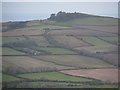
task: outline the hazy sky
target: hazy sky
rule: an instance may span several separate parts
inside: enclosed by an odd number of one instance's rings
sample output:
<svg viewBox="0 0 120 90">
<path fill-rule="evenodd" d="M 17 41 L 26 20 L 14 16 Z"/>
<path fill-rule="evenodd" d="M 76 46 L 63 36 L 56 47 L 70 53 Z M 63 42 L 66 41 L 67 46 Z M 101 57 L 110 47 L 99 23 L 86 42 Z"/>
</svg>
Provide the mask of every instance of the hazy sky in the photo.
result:
<svg viewBox="0 0 120 90">
<path fill-rule="evenodd" d="M 79 12 L 91 14 L 100 15 L 116 17 L 118 17 L 118 3 L 116 2 L 79 2 L 75 3 L 71 2 L 72 3 L 68 2 L 55 2 L 57 3 L 53 2 L 34 2 L 36 3 L 32 2 L 3 2 L 2 5 L 3 17 L 3 21 L 21 20 L 38 19 L 43 19 L 48 18 L 51 13 L 57 13 L 58 11 L 75 12 Z"/>
</svg>

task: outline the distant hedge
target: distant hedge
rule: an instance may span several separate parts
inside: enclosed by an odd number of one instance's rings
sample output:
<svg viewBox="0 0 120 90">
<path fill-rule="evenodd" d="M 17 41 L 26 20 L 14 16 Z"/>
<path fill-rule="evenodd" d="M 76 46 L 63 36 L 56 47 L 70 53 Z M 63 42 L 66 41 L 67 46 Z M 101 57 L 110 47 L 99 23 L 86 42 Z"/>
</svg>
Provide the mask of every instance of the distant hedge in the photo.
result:
<svg viewBox="0 0 120 90">
<path fill-rule="evenodd" d="M 88 17 L 93 16 L 91 15 L 80 13 L 75 12 L 73 13 L 68 13 L 60 11 L 61 12 L 59 12 L 56 14 L 51 14 L 50 18 L 48 18 L 48 20 L 59 21 L 68 21 L 74 19 Z"/>
</svg>

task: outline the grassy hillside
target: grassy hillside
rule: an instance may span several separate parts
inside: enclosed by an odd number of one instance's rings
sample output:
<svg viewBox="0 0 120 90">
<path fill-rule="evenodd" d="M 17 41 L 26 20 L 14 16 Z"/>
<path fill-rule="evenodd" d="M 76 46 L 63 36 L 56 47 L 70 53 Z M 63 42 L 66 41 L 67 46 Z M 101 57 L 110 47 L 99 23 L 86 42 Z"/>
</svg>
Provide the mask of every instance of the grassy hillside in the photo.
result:
<svg viewBox="0 0 120 90">
<path fill-rule="evenodd" d="M 3 60 L 3 64 L 4 64 L 2 69 L 4 73 L 3 76 L 3 83 L 4 81 L 3 87 L 14 88 L 18 87 L 19 88 L 41 88 L 43 87 L 58 88 L 62 87 L 67 88 L 84 88 L 95 87 L 93 88 L 102 87 L 115 87 L 117 84 L 117 80 L 114 84 L 109 80 L 104 82 L 102 81 L 103 77 L 95 79 L 96 74 L 100 75 L 103 74 L 107 77 L 111 76 L 107 72 L 101 73 L 100 70 L 97 74 L 93 72 L 88 76 L 92 75 L 94 77 L 86 77 L 86 78 L 70 75 L 66 73 L 62 73 L 61 71 L 70 70 L 83 70 L 82 75 L 85 70 L 90 71 L 90 69 L 96 70 L 97 69 L 103 69 L 117 68 L 118 60 L 118 54 L 117 50 L 118 38 L 117 39 L 118 34 L 117 19 L 108 17 L 103 17 L 85 14 L 77 13 L 70 13 L 60 12 L 55 15 L 53 14 L 49 19 L 41 20 L 35 20 L 19 22 L 7 22 L 3 24 L 2 36 L 0 36 L 2 39 L 1 47 L 3 51 L 2 50 Z M 81 73 L 77 72 L 78 76 Z M 113 80 L 116 80 L 114 77 Z M 116 74 L 118 73 L 113 73 Z"/>
<path fill-rule="evenodd" d="M 68 26 L 72 26 L 73 27 L 83 25 L 118 25 L 118 20 L 113 18 L 109 18 L 97 17 L 89 17 L 85 18 L 81 18 L 75 19 L 69 21 L 63 22 L 58 22 L 54 25 Z"/>
</svg>

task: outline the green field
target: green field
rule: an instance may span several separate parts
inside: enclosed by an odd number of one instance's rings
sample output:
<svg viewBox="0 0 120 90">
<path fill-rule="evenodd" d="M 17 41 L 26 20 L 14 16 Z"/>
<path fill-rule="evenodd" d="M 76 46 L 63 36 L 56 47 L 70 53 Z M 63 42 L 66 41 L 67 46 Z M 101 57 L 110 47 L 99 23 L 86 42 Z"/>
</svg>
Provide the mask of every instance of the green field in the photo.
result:
<svg viewBox="0 0 120 90">
<path fill-rule="evenodd" d="M 28 27 L 19 29 L 22 30 L 42 30 L 46 28 L 53 29 L 64 29 L 71 28 L 67 26 L 63 26 L 53 25 L 38 25 L 36 26 Z"/>
<path fill-rule="evenodd" d="M 57 64 L 63 65 L 76 67 L 87 68 L 93 68 L 97 67 L 95 68 L 106 67 L 113 67 L 113 66 L 107 63 L 106 63 L 103 61 L 99 59 L 85 56 L 77 55 L 47 55 L 43 56 L 33 56 L 39 59 L 43 59 L 45 61 L 49 61 L 53 62 Z"/>
<path fill-rule="evenodd" d="M 49 80 L 53 80 L 64 81 L 68 81 L 81 82 L 93 81 L 93 80 L 80 77 L 76 77 L 67 75 L 61 73 L 55 72 L 47 72 L 43 73 L 32 73 L 24 74 L 20 74 L 17 76 L 26 78 L 31 79 L 35 79 L 33 80 L 38 79 Z"/>
<path fill-rule="evenodd" d="M 102 39 L 109 42 L 117 44 L 118 42 L 118 37 L 99 37 Z"/>
<path fill-rule="evenodd" d="M 2 50 L 2 55 L 25 55 L 25 53 L 21 52 L 11 48 L 3 47 Z"/>
<path fill-rule="evenodd" d="M 25 40 L 25 38 L 21 36 L 14 36 L 12 37 L 8 36 L 4 36 L 2 37 L 2 41 L 3 45 L 5 43 L 10 43 L 18 41 L 18 42 L 24 40 Z"/>
<path fill-rule="evenodd" d="M 93 45 L 89 47 L 83 47 L 84 49 L 90 52 L 106 52 L 113 51 L 117 49 L 117 45 L 114 45 L 107 42 L 98 38 L 93 36 L 83 37 L 80 36 L 79 38 L 82 38 L 82 40 L 89 44 Z M 80 49 L 79 47 L 78 49 Z"/>
<path fill-rule="evenodd" d="M 39 47 L 35 49 L 39 50 L 43 50 L 52 54 L 77 54 L 77 53 L 67 49 L 63 48 L 56 48 L 48 47 L 42 48 L 44 47 Z"/>
<path fill-rule="evenodd" d="M 90 36 L 92 37 L 82 37 L 83 40 L 95 46 L 100 47 L 108 47 L 113 46 L 113 45 L 106 42 L 97 38 L 98 37 L 94 37 Z"/>
<path fill-rule="evenodd" d="M 3 82 L 7 82 L 16 81 L 18 78 L 15 77 L 10 75 L 4 74 L 2 76 L 2 80 Z"/>
</svg>

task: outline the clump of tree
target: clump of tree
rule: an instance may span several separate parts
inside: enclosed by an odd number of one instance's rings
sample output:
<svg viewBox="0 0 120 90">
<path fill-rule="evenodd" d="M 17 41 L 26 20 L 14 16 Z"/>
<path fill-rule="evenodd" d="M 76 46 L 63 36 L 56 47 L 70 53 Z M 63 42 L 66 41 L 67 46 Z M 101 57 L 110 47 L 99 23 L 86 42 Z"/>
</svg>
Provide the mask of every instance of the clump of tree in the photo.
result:
<svg viewBox="0 0 120 90">
<path fill-rule="evenodd" d="M 91 15 L 85 14 L 76 12 L 72 13 L 68 13 L 60 11 L 56 14 L 51 14 L 50 18 L 48 18 L 48 20 L 59 21 L 68 21 L 73 19 L 82 18 L 90 16 L 93 16 Z"/>
<path fill-rule="evenodd" d="M 27 21 L 23 22 L 11 22 L 3 23 L 2 26 L 3 27 L 2 29 L 3 33 L 5 31 L 17 29 L 22 28 L 26 26 Z"/>
</svg>

